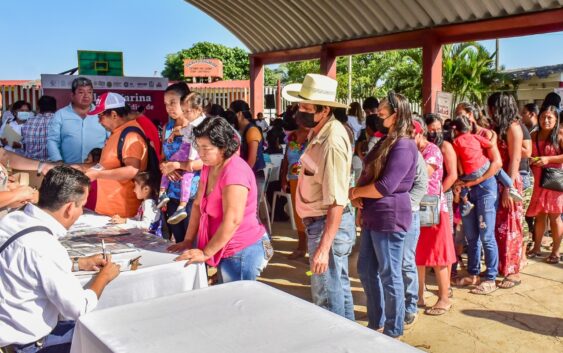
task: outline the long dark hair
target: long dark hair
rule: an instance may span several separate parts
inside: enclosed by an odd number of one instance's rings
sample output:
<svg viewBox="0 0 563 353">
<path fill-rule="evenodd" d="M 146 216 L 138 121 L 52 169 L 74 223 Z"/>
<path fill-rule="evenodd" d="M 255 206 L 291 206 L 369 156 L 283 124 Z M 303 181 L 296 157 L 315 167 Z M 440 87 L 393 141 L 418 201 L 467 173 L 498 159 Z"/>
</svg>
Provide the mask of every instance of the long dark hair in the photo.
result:
<svg viewBox="0 0 563 353">
<path fill-rule="evenodd" d="M 411 138 L 413 130 L 411 110 L 406 97 L 400 94 L 396 94 L 391 91 L 386 98 L 384 98 L 380 104 L 387 104 L 392 112 L 396 114 L 394 129 L 385 139 L 375 153 L 375 160 L 367 166 L 369 172 L 373 171 L 373 176 L 370 181 L 374 181 L 378 179 L 385 167 L 387 160 L 387 156 L 394 145 L 400 138 Z"/>
<path fill-rule="evenodd" d="M 559 109 L 555 106 L 550 105 L 542 108 L 539 115 L 540 117 L 544 113 L 548 113 L 553 112 L 556 119 L 556 123 L 550 134 L 549 138 L 549 142 L 551 143 L 558 153 L 560 152 L 559 137 L 559 130 L 560 126 L 559 115 Z M 539 129 L 536 136 L 536 139 L 539 139 L 539 134 L 542 130 L 541 123 L 538 123 L 538 127 Z M 540 118 L 537 119 L 540 120 Z"/>
<path fill-rule="evenodd" d="M 491 118 L 494 124 L 495 130 L 502 140 L 506 141 L 508 129 L 513 122 L 521 120 L 518 111 L 518 106 L 515 99 L 512 95 L 501 92 L 495 92 L 487 99 L 487 105 L 491 114 Z"/>
<path fill-rule="evenodd" d="M 467 102 L 462 102 L 457 105 L 457 108 L 461 108 L 463 110 L 468 114 L 472 114 L 475 121 L 477 125 L 483 128 L 487 129 L 491 129 L 491 122 L 489 118 L 484 113 L 482 108 L 476 104 L 474 104 Z M 472 123 L 472 133 L 477 133 L 477 126 Z"/>
</svg>

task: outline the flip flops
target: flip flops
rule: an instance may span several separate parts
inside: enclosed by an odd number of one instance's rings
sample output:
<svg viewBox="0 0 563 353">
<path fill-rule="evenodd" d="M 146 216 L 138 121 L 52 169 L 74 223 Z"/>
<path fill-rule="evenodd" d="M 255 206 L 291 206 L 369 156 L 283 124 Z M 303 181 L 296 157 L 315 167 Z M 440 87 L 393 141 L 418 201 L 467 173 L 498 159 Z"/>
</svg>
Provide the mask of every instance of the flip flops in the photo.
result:
<svg viewBox="0 0 563 353">
<path fill-rule="evenodd" d="M 520 280 L 514 280 L 507 277 L 505 277 L 497 286 L 498 288 L 503 289 L 508 289 L 513 288 L 521 284 L 522 281 Z"/>
<path fill-rule="evenodd" d="M 423 312 L 427 315 L 432 316 L 440 316 L 450 311 L 450 310 L 453 306 L 453 304 L 452 304 L 445 308 L 435 307 L 428 308 Z"/>
<path fill-rule="evenodd" d="M 558 264 L 560 261 L 560 257 L 552 254 L 553 255 L 548 256 L 545 261 L 549 264 Z"/>
</svg>

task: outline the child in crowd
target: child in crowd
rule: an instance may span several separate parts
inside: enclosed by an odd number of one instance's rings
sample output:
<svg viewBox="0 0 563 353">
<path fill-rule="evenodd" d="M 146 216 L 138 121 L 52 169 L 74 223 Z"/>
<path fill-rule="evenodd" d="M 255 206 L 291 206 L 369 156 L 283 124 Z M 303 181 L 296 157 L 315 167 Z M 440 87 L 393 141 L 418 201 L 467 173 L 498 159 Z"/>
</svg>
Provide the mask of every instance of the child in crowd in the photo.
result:
<svg viewBox="0 0 563 353">
<path fill-rule="evenodd" d="M 168 224 L 178 224 L 187 217 L 186 207 L 191 197 L 197 193 L 197 188 L 199 181 L 199 172 L 192 172 L 185 170 L 179 170 L 181 175 L 180 192 L 180 201 L 177 209 L 168 219 Z M 188 162 L 188 169 L 192 170 L 190 161 L 192 162 L 200 159 L 196 149 L 192 146 L 192 130 L 194 126 L 189 124 L 183 127 L 179 126 L 174 127 L 168 139 L 169 143 L 173 142 L 177 137 L 182 137 L 180 148 L 167 160 L 181 163 Z M 169 188 L 170 181 L 167 175 L 163 174 L 161 180 L 157 207 L 160 209 L 166 205 L 171 200 L 165 191 Z M 185 106 L 190 95 L 182 99 L 182 109 L 185 115 L 188 110 Z"/>
<path fill-rule="evenodd" d="M 91 182 L 91 183 L 87 201 L 84 208 L 94 211 L 96 206 L 97 196 L 97 181 L 95 180 Z M 93 148 L 89 153 L 87 157 L 84 161 L 85 164 L 95 164 L 99 163 L 101 157 L 102 149 L 98 148 Z"/>
<path fill-rule="evenodd" d="M 484 137 L 470 133 L 471 129 L 471 123 L 466 116 L 458 116 L 452 121 L 451 125 L 454 131 L 454 137 L 453 146 L 458 158 L 458 166 L 460 174 L 460 180 L 467 181 L 473 181 L 484 175 L 491 163 L 483 151 L 492 148 L 492 143 Z M 496 175 L 497 180 L 505 187 L 509 188 L 509 194 L 515 200 L 522 201 L 522 197 L 518 191 L 513 185 L 512 180 L 505 171 L 501 168 Z M 462 216 L 468 215 L 474 206 L 468 199 L 469 188 L 462 188 L 461 193 L 461 212 Z"/>
<path fill-rule="evenodd" d="M 139 200 L 143 200 L 135 217 L 130 219 L 124 218 L 117 215 L 113 216 L 111 222 L 114 224 L 125 224 L 142 230 L 158 236 L 162 236 L 161 230 L 161 214 L 159 209 L 156 204 L 159 181 L 150 172 L 139 172 L 134 178 L 134 191 L 136 196 Z"/>
</svg>

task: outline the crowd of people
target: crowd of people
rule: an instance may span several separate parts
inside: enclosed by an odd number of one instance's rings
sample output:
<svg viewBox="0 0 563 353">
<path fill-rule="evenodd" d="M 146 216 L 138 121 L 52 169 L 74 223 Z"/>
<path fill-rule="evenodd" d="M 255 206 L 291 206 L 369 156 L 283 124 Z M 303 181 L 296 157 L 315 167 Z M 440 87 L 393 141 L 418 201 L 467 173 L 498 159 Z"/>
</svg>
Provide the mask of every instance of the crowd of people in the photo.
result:
<svg viewBox="0 0 563 353">
<path fill-rule="evenodd" d="M 109 217 L 115 225 L 123 224 L 174 240 L 168 251 L 178 253 L 177 260 L 217 267 L 217 283 L 257 279 L 273 254 L 271 231 L 260 218 L 259 206 L 268 188 L 268 164 L 275 153 L 282 156 L 278 189 L 291 194 L 298 239 L 297 248 L 288 257 L 293 260 L 309 255 L 313 303 L 354 321 L 354 306 L 349 277 L 349 260 L 360 227 L 358 272 L 367 300 L 368 327 L 395 338 L 402 335 L 405 325 L 413 325 L 421 307 L 426 315 L 445 315 L 453 305 L 453 286 L 471 286 L 472 294 L 485 294 L 519 285 L 526 258 L 542 256 L 542 239 L 549 226 L 553 249 L 545 260 L 552 265 L 560 261 L 563 203 L 563 138 L 559 96 L 550 93 L 541 107 L 529 103 L 520 110 L 513 96 L 504 92 L 490 94 L 485 109 L 470 101 L 457 104 L 453 118 L 445 120 L 434 114 L 417 117 L 403 94 L 390 92 L 384 98 L 367 97 L 348 106 L 336 100 L 337 82 L 325 75 L 306 74 L 303 83 L 285 86 L 283 96 L 292 103 L 281 117 L 267 123 L 262 114 L 255 117 L 246 101 L 232 101 L 227 109 L 207 101 L 181 81 L 165 88 L 164 103 L 169 120 L 161 127 L 139 111 L 131 111 L 123 96 L 110 92 L 102 94 L 94 104 L 92 81 L 81 76 L 72 82 L 70 104 L 58 110 L 54 97 L 41 96 L 37 115 L 26 101 L 17 101 L 3 117 L 0 132 L 8 128 L 21 135 L 20 141 L 0 140 L 0 267 L 2 274 L 0 312 L 0 346 L 12 345 L 17 352 L 32 351 L 30 347 L 58 332 L 57 346 L 73 325 L 57 320 L 58 313 L 71 320 L 93 309 L 105 286 L 119 274 L 118 266 L 98 256 L 70 259 L 57 240 L 80 217 L 83 207 Z M 46 175 L 39 191 L 20 183 L 10 174 L 11 168 Z M 438 287 L 438 301 L 428 306 L 424 299 L 428 267 L 433 271 Z M 100 269 L 97 279 L 84 291 L 70 271 Z M 531 233 L 531 249 L 526 249 L 524 222 Z M 32 327 L 24 327 L 32 315 L 38 323 Z M 531 188 L 532 194 L 529 204 L 524 196 Z M 459 266 L 466 267 L 465 277 L 458 273 Z M 44 249 L 50 249 L 48 258 L 43 257 Z M 482 254 L 486 270 L 481 270 Z"/>
</svg>

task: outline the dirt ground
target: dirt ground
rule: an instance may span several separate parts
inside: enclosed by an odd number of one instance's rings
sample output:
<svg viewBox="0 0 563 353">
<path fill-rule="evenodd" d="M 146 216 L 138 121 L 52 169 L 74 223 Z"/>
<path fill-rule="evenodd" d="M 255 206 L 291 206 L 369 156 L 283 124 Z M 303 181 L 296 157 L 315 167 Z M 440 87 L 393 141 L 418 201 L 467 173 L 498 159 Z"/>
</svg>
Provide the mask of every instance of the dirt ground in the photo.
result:
<svg viewBox="0 0 563 353">
<path fill-rule="evenodd" d="M 470 294 L 468 289 L 454 288 L 453 307 L 449 313 L 439 317 L 430 317 L 419 311 L 419 317 L 413 327 L 405 331 L 402 341 L 424 351 L 435 353 L 467 353 L 520 352 L 563 353 L 563 263 L 551 265 L 539 260 L 529 260 L 528 264 L 522 271 L 522 284 L 512 289 L 500 289 L 490 295 L 484 296 Z M 260 281 L 311 302 L 310 281 L 306 273 L 309 269 L 308 258 L 288 261 L 287 257 L 297 245 L 296 235 L 288 223 L 275 223 L 273 227 L 273 240 L 275 255 L 262 275 Z M 350 258 L 351 282 L 355 305 L 356 320 L 359 324 L 367 325 L 365 298 L 356 270 L 357 247 Z M 431 274 L 425 299 L 430 305 L 436 301 L 435 293 L 438 289 Z M 544 255 L 549 255 L 548 250 L 544 248 Z"/>
</svg>

